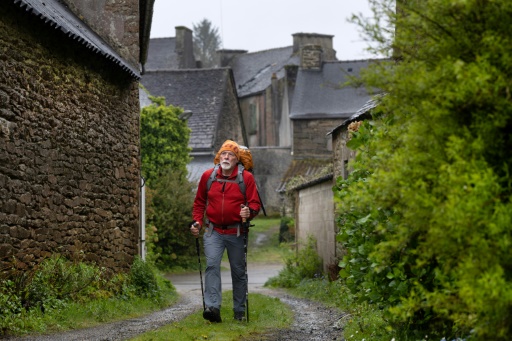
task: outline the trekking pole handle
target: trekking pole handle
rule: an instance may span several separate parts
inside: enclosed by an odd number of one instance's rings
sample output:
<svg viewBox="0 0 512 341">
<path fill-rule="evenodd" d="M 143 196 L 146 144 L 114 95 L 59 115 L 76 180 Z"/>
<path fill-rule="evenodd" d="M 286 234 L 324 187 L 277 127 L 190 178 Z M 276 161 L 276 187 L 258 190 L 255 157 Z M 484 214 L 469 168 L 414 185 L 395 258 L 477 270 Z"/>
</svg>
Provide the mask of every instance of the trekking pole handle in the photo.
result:
<svg viewBox="0 0 512 341">
<path fill-rule="evenodd" d="M 248 218 L 243 218 L 242 216 L 242 222 L 245 223 L 246 223 L 247 219 Z M 242 209 L 248 206 L 245 206 L 247 205 L 242 204 L 240 205 L 241 209 Z"/>
<path fill-rule="evenodd" d="M 193 223 L 192 226 L 197 229 L 199 230 L 200 225 L 199 224 L 197 221 Z M 193 236 L 196 238 L 200 237 L 199 236 L 199 233 L 196 235 Z"/>
</svg>

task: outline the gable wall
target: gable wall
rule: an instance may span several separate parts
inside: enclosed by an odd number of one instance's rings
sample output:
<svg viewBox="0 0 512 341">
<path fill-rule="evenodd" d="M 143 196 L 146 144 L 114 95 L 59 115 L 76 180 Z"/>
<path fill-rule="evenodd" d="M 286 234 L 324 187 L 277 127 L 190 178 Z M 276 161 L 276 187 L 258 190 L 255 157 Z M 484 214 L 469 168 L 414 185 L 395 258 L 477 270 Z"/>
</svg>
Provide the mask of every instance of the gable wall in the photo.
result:
<svg viewBox="0 0 512 341">
<path fill-rule="evenodd" d="M 14 256 L 22 266 L 32 266 L 53 253 L 76 254 L 82 251 L 85 259 L 116 270 L 128 268 L 138 251 L 139 205 L 139 121 L 138 84 L 115 66 L 73 42 L 58 31 L 42 24 L 40 20 L 13 6 L 1 6 L 0 11 L 0 30 L 4 32 L 0 44 L 0 50 L 4 51 L 0 61 L 0 267 Z"/>
<path fill-rule="evenodd" d="M 132 65 L 138 69 L 139 61 L 139 0 L 86 0 L 64 0 L 71 10 L 93 29 L 99 35 L 118 53 Z"/>
<path fill-rule="evenodd" d="M 333 170 L 335 179 L 341 176 L 343 179 L 347 179 L 349 173 L 350 161 L 355 158 L 356 154 L 354 150 L 352 150 L 346 146 L 348 139 L 348 132 L 345 126 L 344 128 L 337 131 L 332 135 L 333 147 Z"/>
<path fill-rule="evenodd" d="M 332 158 L 332 140 L 330 135 L 327 135 L 332 129 L 341 123 L 341 119 L 302 119 L 298 120 L 292 120 L 293 130 L 293 154 L 295 158 Z"/>
<path fill-rule="evenodd" d="M 225 94 L 223 104 L 223 106 L 219 120 L 219 126 L 216 134 L 214 146 L 214 151 L 217 151 L 226 139 L 231 139 L 242 145 L 247 143 L 242 126 L 243 126 L 237 97 L 235 95 L 236 91 L 234 90 L 232 82 L 227 81 L 227 88 L 223 93 Z"/>
</svg>

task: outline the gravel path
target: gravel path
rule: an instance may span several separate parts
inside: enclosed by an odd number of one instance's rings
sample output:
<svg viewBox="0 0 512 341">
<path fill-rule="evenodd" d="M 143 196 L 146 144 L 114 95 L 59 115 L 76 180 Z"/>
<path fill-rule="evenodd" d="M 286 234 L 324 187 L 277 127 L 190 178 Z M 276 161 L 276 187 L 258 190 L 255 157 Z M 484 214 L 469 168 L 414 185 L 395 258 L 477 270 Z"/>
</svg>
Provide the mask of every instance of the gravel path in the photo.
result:
<svg viewBox="0 0 512 341">
<path fill-rule="evenodd" d="M 264 288 L 263 284 L 271 277 L 277 275 L 281 268 L 282 264 L 249 264 L 248 272 L 250 293 L 257 293 L 278 298 L 290 307 L 294 313 L 294 322 L 291 328 L 275 330 L 245 339 L 249 341 L 263 340 L 310 341 L 344 340 L 342 333 L 343 326 L 348 316 L 333 308 L 327 308 L 319 303 L 293 297 L 283 290 Z M 48 335 L 29 336 L 22 338 L 9 338 L 5 340 L 15 341 L 124 341 L 146 332 L 180 320 L 191 314 L 202 310 L 202 299 L 198 273 L 188 274 L 171 275 L 169 278 L 180 295 L 180 300 L 172 306 L 166 309 L 143 317 L 105 324 L 95 327 Z M 229 271 L 222 271 L 223 290 L 231 290 L 231 281 Z"/>
<path fill-rule="evenodd" d="M 57 334 L 19 338 L 6 338 L 12 341 L 82 341 L 87 340 L 102 341 L 127 340 L 145 332 L 156 329 L 170 323 L 178 321 L 185 317 L 202 309 L 201 295 L 191 293 L 181 297 L 180 301 L 169 308 L 143 317 L 106 324 L 91 328 L 70 331 Z M 244 340 L 281 340 L 308 341 L 345 340 L 342 336 L 342 325 L 347 316 L 335 309 L 329 308 L 317 303 L 293 297 L 280 290 L 260 289 L 255 292 L 279 298 L 284 303 L 288 304 L 294 313 L 295 320 L 290 329 L 282 329 L 269 332 Z"/>
</svg>

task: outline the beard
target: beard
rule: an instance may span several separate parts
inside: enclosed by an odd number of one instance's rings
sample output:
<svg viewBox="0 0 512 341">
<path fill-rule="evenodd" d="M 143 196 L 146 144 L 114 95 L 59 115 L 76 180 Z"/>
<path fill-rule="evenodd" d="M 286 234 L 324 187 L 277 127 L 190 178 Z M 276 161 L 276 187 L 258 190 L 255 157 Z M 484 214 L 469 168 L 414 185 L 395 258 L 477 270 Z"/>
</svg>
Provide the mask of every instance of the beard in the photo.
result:
<svg viewBox="0 0 512 341">
<path fill-rule="evenodd" d="M 232 169 L 232 165 L 228 162 L 226 161 L 224 161 L 220 163 L 221 169 L 224 170 L 228 170 Z"/>
</svg>

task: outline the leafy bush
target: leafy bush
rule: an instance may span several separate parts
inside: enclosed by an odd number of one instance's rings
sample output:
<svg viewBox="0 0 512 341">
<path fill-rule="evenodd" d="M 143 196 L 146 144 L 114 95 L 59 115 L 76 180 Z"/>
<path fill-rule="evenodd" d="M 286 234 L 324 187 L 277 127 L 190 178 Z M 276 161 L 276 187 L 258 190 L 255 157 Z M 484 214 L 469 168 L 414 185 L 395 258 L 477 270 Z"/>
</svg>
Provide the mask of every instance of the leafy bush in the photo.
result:
<svg viewBox="0 0 512 341">
<path fill-rule="evenodd" d="M 194 239 L 191 235 L 188 227 L 191 220 L 194 195 L 193 187 L 186 177 L 186 172 L 169 170 L 154 182 L 154 192 L 151 204 L 155 213 L 148 218 L 148 223 L 155 227 L 155 237 L 153 243 L 153 251 L 156 256 L 156 264 L 162 269 L 181 266 L 186 267 L 193 258 L 195 254 L 195 246 Z"/>
<path fill-rule="evenodd" d="M 90 311 L 94 320 L 112 315 L 119 305 L 119 301 L 128 302 L 139 301 L 143 299 L 150 299 L 151 304 L 162 304 L 170 300 L 175 293 L 174 287 L 157 272 L 150 263 L 145 262 L 137 257 L 129 274 L 110 274 L 104 269 L 99 268 L 94 265 L 76 261 L 70 261 L 60 255 L 54 255 L 32 269 L 18 269 L 14 259 L 12 268 L 6 270 L 1 273 L 0 292 L 0 335 L 15 334 L 21 334 L 30 331 L 43 332 L 50 326 L 67 324 L 68 312 L 82 309 L 86 313 L 91 309 L 100 309 L 102 313 Z M 123 303 L 123 307 L 130 304 Z"/>
<path fill-rule="evenodd" d="M 347 247 L 347 254 L 342 263 L 342 274 L 347 284 L 360 299 L 375 303 L 384 309 L 391 327 L 405 332 L 413 338 L 422 336 L 455 338 L 471 336 L 472 340 L 507 340 L 512 333 L 512 257 L 510 252 L 512 217 L 512 185 L 510 178 L 512 141 L 508 132 L 512 129 L 512 103 L 509 98 L 510 52 L 501 48 L 510 42 L 509 28 L 503 24 L 512 18 L 512 2 L 503 0 L 490 2 L 418 1 L 401 1 L 396 16 L 391 1 L 385 0 L 383 13 L 390 15 L 389 20 L 397 25 L 397 34 L 391 45 L 383 39 L 381 47 L 391 53 L 399 52 L 399 62 L 381 63 L 362 75 L 366 85 L 385 91 L 378 110 L 383 114 L 377 116 L 353 137 L 352 147 L 360 153 L 353 165 L 357 173 L 345 181 L 340 180 L 335 191 L 338 199 L 340 232 L 339 239 Z M 382 32 L 376 29 L 369 32 L 377 37 Z M 377 28 L 370 23 L 367 28 Z"/>
<path fill-rule="evenodd" d="M 293 218 L 285 216 L 281 217 L 281 218 L 279 234 L 279 243 L 284 243 L 293 241 L 295 237 L 295 223 Z"/>
<path fill-rule="evenodd" d="M 182 109 L 171 105 L 165 106 L 165 98 L 149 96 L 153 103 L 141 110 L 141 138 L 142 172 L 147 180 L 147 199 L 146 204 L 148 237 L 147 242 L 149 257 L 160 269 L 179 267 L 186 267 L 190 262 L 194 254 L 194 244 L 188 229 L 188 224 L 191 220 L 194 195 L 194 185 L 187 180 L 188 172 L 186 166 L 190 160 L 188 147 L 190 131 L 185 120 L 181 119 Z"/>
<path fill-rule="evenodd" d="M 158 292 L 158 287 L 157 278 L 154 269 L 147 262 L 143 261 L 140 257 L 136 257 L 136 258 L 130 270 L 129 275 L 129 283 L 133 288 L 138 296 L 145 297 L 154 297 Z"/>
<path fill-rule="evenodd" d="M 290 288 L 294 288 L 303 280 L 313 278 L 320 277 L 322 273 L 322 262 L 316 250 L 316 242 L 314 238 L 309 236 L 306 245 L 293 255 L 285 259 L 285 265 L 284 269 L 280 271 L 278 275 L 269 279 L 264 285 L 268 286 Z"/>
</svg>

